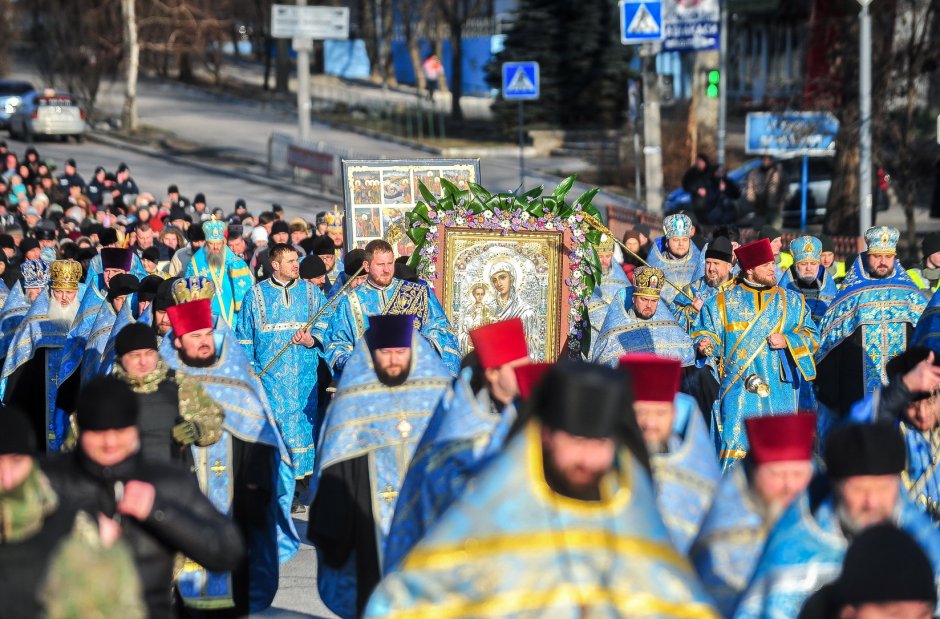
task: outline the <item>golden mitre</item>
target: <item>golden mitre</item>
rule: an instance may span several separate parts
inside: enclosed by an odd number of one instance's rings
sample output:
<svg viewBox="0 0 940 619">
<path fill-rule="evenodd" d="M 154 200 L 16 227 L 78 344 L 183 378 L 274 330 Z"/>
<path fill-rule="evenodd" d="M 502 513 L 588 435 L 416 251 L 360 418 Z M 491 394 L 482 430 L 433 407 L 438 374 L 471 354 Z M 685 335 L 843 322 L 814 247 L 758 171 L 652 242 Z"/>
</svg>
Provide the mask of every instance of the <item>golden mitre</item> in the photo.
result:
<svg viewBox="0 0 940 619">
<path fill-rule="evenodd" d="M 216 292 L 216 287 L 212 280 L 204 276 L 193 276 L 180 279 L 173 284 L 171 292 L 174 299 L 177 304 L 204 299 L 212 299 Z"/>
<path fill-rule="evenodd" d="M 603 232 L 601 235 L 600 242 L 596 245 L 596 250 L 598 254 L 612 254 L 614 251 L 614 245 L 615 245 L 613 237 Z"/>
<path fill-rule="evenodd" d="M 51 263 L 50 268 L 50 288 L 53 290 L 78 290 L 83 271 L 81 264 L 74 260 L 69 259 L 65 260 L 56 260 Z"/>
<path fill-rule="evenodd" d="M 342 230 L 345 213 L 339 209 L 337 205 L 334 205 L 332 211 L 326 214 L 323 219 L 326 223 L 329 229 L 337 229 Z"/>
<path fill-rule="evenodd" d="M 664 272 L 660 269 L 652 267 L 644 266 L 635 269 L 633 273 L 634 281 L 634 290 L 633 295 L 643 297 L 659 299 L 665 282 L 664 276 Z"/>
</svg>

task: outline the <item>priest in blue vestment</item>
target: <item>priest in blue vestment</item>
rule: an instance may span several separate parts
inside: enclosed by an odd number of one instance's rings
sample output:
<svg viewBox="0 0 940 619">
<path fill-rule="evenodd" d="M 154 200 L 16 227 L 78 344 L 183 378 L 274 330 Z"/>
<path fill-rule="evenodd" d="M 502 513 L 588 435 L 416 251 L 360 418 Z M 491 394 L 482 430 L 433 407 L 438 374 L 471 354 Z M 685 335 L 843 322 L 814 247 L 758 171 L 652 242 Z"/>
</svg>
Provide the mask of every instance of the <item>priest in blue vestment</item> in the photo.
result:
<svg viewBox="0 0 940 619">
<path fill-rule="evenodd" d="M 713 445 L 710 439 L 701 413 L 693 397 L 679 392 L 682 369 L 678 361 L 643 353 L 633 353 L 620 358 L 619 365 L 631 378 L 634 394 L 633 410 L 650 455 L 656 501 L 675 548 L 682 554 L 686 554 L 712 503 L 721 475 Z"/>
<path fill-rule="evenodd" d="M 790 251 L 793 257 L 793 263 L 784 273 L 779 282 L 780 286 L 787 288 L 802 295 L 815 323 L 819 325 L 827 309 L 837 294 L 837 286 L 828 271 L 821 265 L 820 256 L 822 249 L 822 244 L 820 240 L 811 236 L 801 236 L 793 239 L 790 243 Z"/>
<path fill-rule="evenodd" d="M 927 306 L 918 320 L 911 338 L 911 344 L 917 346 L 923 346 L 935 351 L 940 351 L 940 291 L 932 295 Z"/>
<path fill-rule="evenodd" d="M 811 389 L 811 381 L 817 376 L 813 356 L 817 346 L 817 331 L 802 296 L 778 286 L 774 269 L 774 257 L 769 240 L 763 239 L 740 247 L 735 252 L 742 269 L 737 285 L 715 296 L 704 305 L 692 335 L 699 354 L 704 357 L 716 357 L 719 370 L 719 395 L 712 410 L 710 429 L 724 472 L 747 454 L 748 445 L 743 421 L 750 417 L 789 413 L 799 409 L 801 389 Z"/>
<path fill-rule="evenodd" d="M 725 237 L 716 237 L 707 247 L 704 253 L 705 263 L 705 271 L 703 275 L 683 288 L 683 294 L 678 294 L 672 299 L 671 307 L 679 325 L 688 332 L 692 331 L 704 303 L 719 293 L 727 290 L 735 285 L 733 270 L 734 257 L 732 242 Z"/>
<path fill-rule="evenodd" d="M 427 286 L 394 278 L 394 255 L 391 245 L 381 240 L 370 241 L 365 250 L 365 259 L 368 276 L 365 282 L 339 300 L 331 320 L 324 344 L 327 358 L 335 374 L 341 373 L 357 342 L 369 325 L 370 317 L 377 315 L 414 315 L 417 331 L 431 344 L 452 376 L 456 376 L 460 366 L 460 357 L 457 339 L 440 303 Z"/>
<path fill-rule="evenodd" d="M 78 376 L 76 372 L 80 367 L 89 338 L 102 306 L 107 304 L 108 289 L 111 281 L 117 275 L 128 274 L 132 267 L 133 252 L 128 249 L 113 247 L 106 247 L 101 249 L 100 257 L 103 271 L 92 277 L 86 277 L 86 283 L 77 314 L 68 335 L 63 353 L 62 366 L 58 374 L 60 391 L 66 400 L 73 400 L 77 394 Z M 63 402 L 64 410 L 74 410 L 73 402 Z M 74 374 L 75 378 L 72 385 L 63 390 L 62 388 Z"/>
<path fill-rule="evenodd" d="M 202 223 L 206 239 L 205 245 L 194 253 L 186 268 L 185 277 L 200 276 L 210 279 L 215 286 L 216 294 L 212 304 L 214 315 L 221 317 L 230 328 L 234 328 L 236 321 L 235 317 L 240 309 L 244 297 L 255 282 L 248 265 L 228 248 L 225 237 L 227 229 L 224 221 L 211 220 Z"/>
<path fill-rule="evenodd" d="M 117 337 L 125 326 L 139 322 L 149 327 L 153 326 L 153 312 L 152 305 L 160 285 L 167 280 L 157 275 L 149 275 L 139 282 L 139 288 L 133 296 L 127 298 L 123 304 L 122 309 L 118 312 L 103 351 L 98 374 L 110 374 L 118 362 L 116 351 Z"/>
<path fill-rule="evenodd" d="M 631 285 L 621 266 L 613 260 L 614 246 L 614 239 L 604 234 L 597 248 L 597 252 L 602 268 L 601 281 L 595 285 L 592 295 L 588 301 L 587 308 L 591 334 L 590 342 L 592 346 L 598 341 L 608 310 L 618 291 Z M 591 357 L 590 350 L 586 350 L 587 356 Z"/>
<path fill-rule="evenodd" d="M 844 416 L 853 404 L 880 386 L 886 379 L 885 369 L 888 362 L 909 347 L 914 328 L 925 308 L 923 295 L 901 266 L 896 256 L 896 247 L 899 237 L 898 229 L 881 226 L 871 228 L 864 234 L 868 250 L 857 258 L 820 324 L 820 343 L 816 358 L 819 374 L 816 385 L 816 395 L 820 405 L 821 436 L 825 435 L 827 427 Z"/>
<path fill-rule="evenodd" d="M 703 584 L 716 602 L 716 606 L 723 617 L 731 617 L 740 596 L 749 583 L 769 533 L 778 518 L 794 499 L 806 489 L 814 473 L 813 457 L 816 429 L 816 418 L 812 413 L 748 418 L 745 423 L 750 448 L 742 466 L 736 467 L 721 480 L 710 508 L 690 549 L 689 555 Z"/>
<path fill-rule="evenodd" d="M 654 240 L 646 260 L 649 266 L 661 269 L 666 277 L 680 290 L 687 285 L 699 279 L 704 274 L 704 266 L 701 251 L 691 241 L 692 222 L 687 215 L 681 213 L 668 216 L 663 220 L 664 237 Z M 677 295 L 679 291 L 672 286 L 663 289 L 663 298 L 670 303 Z"/>
<path fill-rule="evenodd" d="M 225 573 L 211 572 L 191 561 L 186 561 L 176 585 L 186 607 L 198 610 L 225 609 L 234 616 L 246 616 L 270 606 L 279 585 L 279 565 L 293 557 L 300 544 L 290 513 L 294 489 L 294 476 L 290 458 L 259 380 L 250 372 L 251 363 L 226 323 L 212 312 L 211 304 L 217 293 L 210 279 L 197 276 L 173 282 L 173 294 L 176 304 L 166 309 L 173 327 L 160 344 L 160 353 L 169 368 L 181 375 L 198 379 L 208 396 L 224 410 L 223 432 L 218 441 L 206 447 L 192 446 L 200 486 L 219 511 L 231 517 L 238 526 L 250 551 L 235 570 Z"/>
<path fill-rule="evenodd" d="M 685 366 L 692 366 L 695 361 L 694 347 L 688 333 L 680 327 L 664 301 L 660 299 L 664 284 L 663 271 L 657 268 L 639 267 L 634 270 L 634 286 L 620 289 L 611 303 L 599 336 L 592 346 L 592 361 L 615 368 L 619 358 L 625 354 L 637 352 L 653 353 L 660 356 L 678 359 Z"/>
<path fill-rule="evenodd" d="M 291 244 L 275 244 L 270 250 L 272 276 L 255 285 L 245 297 L 237 321 L 236 335 L 251 362 L 254 372 L 259 375 L 285 443 L 291 455 L 296 480 L 304 480 L 313 474 L 316 436 L 314 432 L 318 408 L 317 371 L 320 355 L 315 343 L 323 340 L 323 334 L 314 326 L 313 330 L 305 329 L 306 323 L 316 315 L 327 302 L 322 290 L 299 278 L 298 254 Z"/>
<path fill-rule="evenodd" d="M 635 423 L 623 415 L 631 406 L 629 380 L 621 370 L 571 361 L 561 361 L 545 373 L 528 402 L 533 414 L 394 571 L 386 575 L 370 599 L 364 617 L 555 617 L 718 617 L 686 559 L 674 549 L 658 511 L 643 439 Z M 591 415 L 584 415 L 585 403 L 590 403 Z"/>
<path fill-rule="evenodd" d="M 49 281 L 48 263 L 41 260 L 29 260 L 20 265 L 21 275 L 20 279 L 9 294 L 0 314 L 0 354 L 6 356 L 17 329 L 23 320 L 33 302 L 46 287 Z"/>
<path fill-rule="evenodd" d="M 78 370 L 80 382 L 83 384 L 99 373 L 103 374 L 108 373 L 101 368 L 106 347 L 112 335 L 112 331 L 119 314 L 126 311 L 121 327 L 132 319 L 131 308 L 134 301 L 133 295 L 139 290 L 139 281 L 136 276 L 129 274 L 120 274 L 115 276 L 110 280 L 106 302 L 101 304 L 95 322 L 89 332 Z M 63 370 L 68 372 L 68 367 Z"/>
<path fill-rule="evenodd" d="M 345 290 L 347 294 L 365 282 L 367 278 L 367 273 L 364 268 L 365 256 L 364 250 L 357 248 L 350 251 L 346 256 L 343 268 L 338 274 L 326 293 L 328 298 L 331 299 L 337 295 L 350 278 L 356 277 L 354 279 Z"/>
<path fill-rule="evenodd" d="M 385 571 L 394 568 L 463 491 L 470 479 L 478 470 L 481 462 L 501 449 L 510 429 L 517 419 L 516 398 L 520 394 L 515 370 L 531 365 L 522 319 L 516 318 L 478 327 L 469 334 L 480 369 L 468 367 L 463 370 L 455 383 L 452 397 L 441 400 L 422 436 L 403 482 L 387 542 L 384 560 Z M 476 393 L 473 388 L 474 370 L 482 376 L 481 386 Z"/>
<path fill-rule="evenodd" d="M 69 428 L 68 413 L 56 407 L 57 379 L 67 333 L 78 310 L 82 271 L 81 264 L 73 260 L 58 260 L 51 263 L 49 270 L 50 281 L 48 289 L 43 291 L 35 300 L 15 333 L 0 375 L 0 396 L 5 404 L 16 404 L 28 415 L 36 434 L 36 443 L 46 454 L 60 450 Z"/>
<path fill-rule="evenodd" d="M 742 596 L 734 615 L 735 619 L 796 617 L 810 595 L 839 576 L 847 547 L 858 534 L 869 527 L 881 524 L 893 524 L 910 534 L 927 554 L 936 572 L 940 566 L 940 533 L 932 521 L 908 499 L 901 486 L 899 476 L 905 465 L 905 447 L 897 428 L 889 424 L 853 424 L 833 429 L 827 438 L 825 450 L 826 476 L 810 486 L 781 516 L 769 536 L 748 588 Z"/>
<path fill-rule="evenodd" d="M 102 229 L 99 233 L 99 243 L 102 250 L 89 261 L 85 278 L 86 283 L 96 282 L 108 268 L 108 249 L 126 250 L 129 254 L 127 267 L 124 271 L 132 274 L 141 279 L 146 277 L 147 273 L 136 253 L 120 245 L 116 229 L 108 227 Z"/>
<path fill-rule="evenodd" d="M 442 398 L 450 396 L 451 376 L 430 344 L 417 334 L 413 315 L 374 315 L 366 334 L 358 343 L 324 419 L 312 489 L 314 498 L 309 511 L 308 537 L 317 549 L 317 578 L 320 597 L 331 610 L 344 619 L 361 616 L 366 601 L 381 576 L 386 542 L 402 483 L 415 449 L 435 409 Z"/>
</svg>

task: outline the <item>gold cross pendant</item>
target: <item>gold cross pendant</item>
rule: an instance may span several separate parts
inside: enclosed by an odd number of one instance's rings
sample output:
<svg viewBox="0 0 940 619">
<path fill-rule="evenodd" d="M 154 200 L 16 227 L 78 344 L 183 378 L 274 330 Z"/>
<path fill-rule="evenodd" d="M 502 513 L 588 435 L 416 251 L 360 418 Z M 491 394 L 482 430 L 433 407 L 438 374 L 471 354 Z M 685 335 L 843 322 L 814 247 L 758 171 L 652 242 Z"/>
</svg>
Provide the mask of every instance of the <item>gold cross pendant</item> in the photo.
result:
<svg viewBox="0 0 940 619">
<path fill-rule="evenodd" d="M 390 505 L 398 496 L 398 492 L 393 490 L 393 487 L 390 485 L 386 485 L 385 490 L 378 495 L 383 499 Z"/>
<path fill-rule="evenodd" d="M 214 464 L 210 469 L 211 471 L 215 473 L 217 477 L 221 477 L 223 472 L 225 472 L 227 468 L 226 466 L 222 464 L 221 460 L 217 459 Z"/>
</svg>

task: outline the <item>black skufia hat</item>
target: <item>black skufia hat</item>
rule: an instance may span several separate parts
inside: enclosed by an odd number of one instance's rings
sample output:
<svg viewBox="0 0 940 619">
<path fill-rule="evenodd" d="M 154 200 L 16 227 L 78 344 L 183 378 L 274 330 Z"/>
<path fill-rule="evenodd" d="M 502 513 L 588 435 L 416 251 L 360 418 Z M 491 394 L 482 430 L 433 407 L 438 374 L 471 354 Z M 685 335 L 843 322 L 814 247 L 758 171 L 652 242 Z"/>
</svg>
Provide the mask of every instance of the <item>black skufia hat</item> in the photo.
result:
<svg viewBox="0 0 940 619">
<path fill-rule="evenodd" d="M 826 464 L 828 477 L 834 481 L 854 476 L 863 476 L 898 475 L 904 470 L 906 462 L 906 449 L 904 441 L 897 427 L 889 423 L 870 423 L 868 424 L 851 424 L 834 429 L 830 433 L 826 441 L 824 459 Z"/>
<path fill-rule="evenodd" d="M 867 603 L 886 603 L 904 601 L 927 601 L 933 607 L 938 602 L 933 567 L 929 558 L 919 544 L 907 533 L 890 524 L 870 526 L 855 537 L 844 558 L 842 572 L 834 584 L 835 597 L 841 605 L 857 606 Z"/>
<path fill-rule="evenodd" d="M 127 295 L 136 292 L 140 289 L 140 280 L 135 276 L 130 274 L 124 273 L 113 276 L 109 282 L 107 300 L 112 302 L 116 297 Z"/>
<path fill-rule="evenodd" d="M 161 282 L 157 288 L 156 294 L 152 303 L 152 307 L 154 311 L 165 311 L 176 304 L 175 300 L 172 295 L 172 286 L 180 277 L 174 277 Z"/>
<path fill-rule="evenodd" d="M 591 438 L 613 438 L 620 444 L 628 448 L 646 469 L 650 470 L 649 456 L 633 410 L 633 394 L 629 376 L 624 372 L 597 364 L 567 360 L 561 360 L 546 371 L 535 387 L 527 405 L 531 414 L 540 420 L 543 425 L 576 436 Z"/>
<path fill-rule="evenodd" d="M 299 273 L 300 277 L 304 279 L 311 279 L 326 275 L 327 271 L 324 263 L 318 255 L 313 254 L 307 256 L 300 262 Z"/>
<path fill-rule="evenodd" d="M 165 281 L 164 278 L 158 275 L 148 275 L 141 280 L 139 285 L 138 296 L 138 301 L 153 301 L 158 293 L 160 285 Z"/>
<path fill-rule="evenodd" d="M 23 411 L 18 406 L 7 405 L 0 408 L 0 455 L 34 455 L 38 454 L 36 433 Z"/>
<path fill-rule="evenodd" d="M 353 249 L 347 253 L 344 259 L 344 271 L 348 277 L 352 277 L 362 267 L 365 260 L 365 252 L 361 249 Z M 364 268 L 360 274 L 360 275 L 365 274 Z"/>
<path fill-rule="evenodd" d="M 725 237 L 717 237 L 709 243 L 708 247 L 705 252 L 705 259 L 718 259 L 728 263 L 733 263 L 733 247 L 730 240 Z"/>
<path fill-rule="evenodd" d="M 131 351 L 147 349 L 154 350 L 158 349 L 155 332 L 149 325 L 137 322 L 126 325 L 118 334 L 115 341 L 115 354 L 120 357 Z"/>
<path fill-rule="evenodd" d="M 89 381 L 82 389 L 78 397 L 76 417 L 79 430 L 101 431 L 112 429 L 122 429 L 138 424 L 139 406 L 137 397 L 126 383 L 112 376 L 97 376 Z"/>
</svg>

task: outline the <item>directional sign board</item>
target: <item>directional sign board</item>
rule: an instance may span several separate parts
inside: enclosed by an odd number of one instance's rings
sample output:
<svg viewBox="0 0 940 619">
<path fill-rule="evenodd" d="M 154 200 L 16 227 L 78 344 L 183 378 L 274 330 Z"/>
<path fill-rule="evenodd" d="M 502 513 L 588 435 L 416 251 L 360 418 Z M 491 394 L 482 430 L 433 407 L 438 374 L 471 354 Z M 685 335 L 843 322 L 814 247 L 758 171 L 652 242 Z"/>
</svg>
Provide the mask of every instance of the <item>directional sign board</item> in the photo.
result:
<svg viewBox="0 0 940 619">
<path fill-rule="evenodd" d="M 290 38 L 324 40 L 349 38 L 349 23 L 350 13 L 347 7 L 300 6 L 274 4 L 271 10 L 271 37 L 276 38 Z"/>
<path fill-rule="evenodd" d="M 822 156 L 835 154 L 836 138 L 839 128 L 839 122 L 832 114 L 824 112 L 753 112 L 747 114 L 745 136 L 747 153 L 773 155 L 791 154 Z"/>
<path fill-rule="evenodd" d="M 663 9 L 661 0 L 620 0 L 619 4 L 621 25 L 621 42 L 626 45 L 649 43 L 663 40 Z"/>
<path fill-rule="evenodd" d="M 540 91 L 539 86 L 539 63 L 534 61 L 523 61 L 521 62 L 507 62 L 502 64 L 502 94 L 504 100 L 535 100 L 539 98 Z"/>
</svg>

